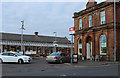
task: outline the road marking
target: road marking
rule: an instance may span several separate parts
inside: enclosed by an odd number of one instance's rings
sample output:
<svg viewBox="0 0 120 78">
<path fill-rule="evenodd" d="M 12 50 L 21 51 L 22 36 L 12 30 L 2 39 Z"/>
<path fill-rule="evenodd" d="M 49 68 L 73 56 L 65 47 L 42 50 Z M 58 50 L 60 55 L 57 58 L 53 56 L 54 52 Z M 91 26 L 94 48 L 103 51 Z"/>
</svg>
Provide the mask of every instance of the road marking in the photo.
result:
<svg viewBox="0 0 120 78">
<path fill-rule="evenodd" d="M 63 74 L 64 75 L 59 75 L 62 76 L 67 76 Z"/>
</svg>

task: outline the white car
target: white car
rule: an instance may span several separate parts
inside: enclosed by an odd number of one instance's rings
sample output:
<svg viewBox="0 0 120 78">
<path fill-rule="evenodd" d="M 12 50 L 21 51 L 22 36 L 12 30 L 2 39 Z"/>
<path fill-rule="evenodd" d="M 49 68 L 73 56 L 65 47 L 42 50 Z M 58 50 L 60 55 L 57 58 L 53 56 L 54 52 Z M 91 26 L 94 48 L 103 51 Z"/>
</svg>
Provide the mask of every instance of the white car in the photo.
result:
<svg viewBox="0 0 120 78">
<path fill-rule="evenodd" d="M 0 63 L 7 62 L 15 62 L 20 64 L 25 63 L 31 63 L 32 59 L 30 56 L 26 56 L 16 52 L 4 52 L 0 54 Z"/>
</svg>

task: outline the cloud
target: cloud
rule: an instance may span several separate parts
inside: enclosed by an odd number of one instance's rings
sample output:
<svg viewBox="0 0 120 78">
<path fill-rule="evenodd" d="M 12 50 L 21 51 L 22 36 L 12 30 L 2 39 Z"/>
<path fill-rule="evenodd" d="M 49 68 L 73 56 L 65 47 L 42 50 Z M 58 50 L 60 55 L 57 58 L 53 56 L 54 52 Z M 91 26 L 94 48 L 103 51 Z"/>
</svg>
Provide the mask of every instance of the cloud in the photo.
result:
<svg viewBox="0 0 120 78">
<path fill-rule="evenodd" d="M 69 27 L 73 27 L 74 25 L 74 19 L 72 17 L 74 12 L 78 12 L 83 9 L 85 9 L 86 2 L 3 2 L 2 9 L 2 17 L 3 31 L 8 32 L 17 33 L 21 33 L 20 26 L 21 28 L 21 20 L 24 20 L 25 22 L 25 29 L 27 29 L 23 32 L 26 34 L 32 34 L 37 31 L 38 31 L 40 35 L 54 35 L 53 32 L 56 31 L 59 37 L 60 36 L 65 36 L 69 38 L 69 30 L 68 32 Z"/>
</svg>

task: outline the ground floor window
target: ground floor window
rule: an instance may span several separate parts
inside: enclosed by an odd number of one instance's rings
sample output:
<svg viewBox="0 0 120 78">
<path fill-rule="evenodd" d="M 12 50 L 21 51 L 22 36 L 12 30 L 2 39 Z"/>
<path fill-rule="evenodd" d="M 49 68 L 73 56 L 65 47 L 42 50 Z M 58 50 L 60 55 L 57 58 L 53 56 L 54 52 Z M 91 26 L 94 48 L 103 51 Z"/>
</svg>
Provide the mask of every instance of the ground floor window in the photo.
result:
<svg viewBox="0 0 120 78">
<path fill-rule="evenodd" d="M 15 46 L 10 46 L 10 51 L 15 51 Z"/>
<path fill-rule="evenodd" d="M 34 45 L 33 47 L 33 51 L 36 51 L 36 47 Z"/>
<path fill-rule="evenodd" d="M 78 47 L 78 55 L 82 55 L 82 39 L 79 39 L 78 42 L 79 46 Z"/>
<path fill-rule="evenodd" d="M 105 35 L 101 35 L 100 38 L 100 54 L 104 54 L 103 55 L 107 53 L 107 49 L 105 48 L 107 48 L 106 43 L 106 36 Z"/>
</svg>

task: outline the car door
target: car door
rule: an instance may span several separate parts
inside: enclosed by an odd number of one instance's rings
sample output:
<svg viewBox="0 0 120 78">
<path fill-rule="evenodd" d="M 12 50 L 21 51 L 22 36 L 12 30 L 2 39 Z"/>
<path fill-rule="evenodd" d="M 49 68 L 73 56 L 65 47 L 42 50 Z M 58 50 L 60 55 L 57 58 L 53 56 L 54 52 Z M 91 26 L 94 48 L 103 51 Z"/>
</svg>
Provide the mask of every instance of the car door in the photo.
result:
<svg viewBox="0 0 120 78">
<path fill-rule="evenodd" d="M 65 53 L 61 53 L 61 56 L 63 60 L 63 62 L 66 62 L 67 61 L 66 54 Z"/>
<path fill-rule="evenodd" d="M 65 53 L 63 53 L 65 61 L 65 62 L 69 62 L 70 60 L 69 56 Z"/>
<path fill-rule="evenodd" d="M 8 53 L 2 53 L 2 58 L 3 62 L 9 62 L 8 55 Z"/>
<path fill-rule="evenodd" d="M 65 53 L 66 62 L 70 62 L 71 59 L 70 56 Z"/>
<path fill-rule="evenodd" d="M 19 57 L 15 56 L 15 54 L 13 53 L 8 53 L 9 62 L 17 62 L 17 58 Z"/>
</svg>

